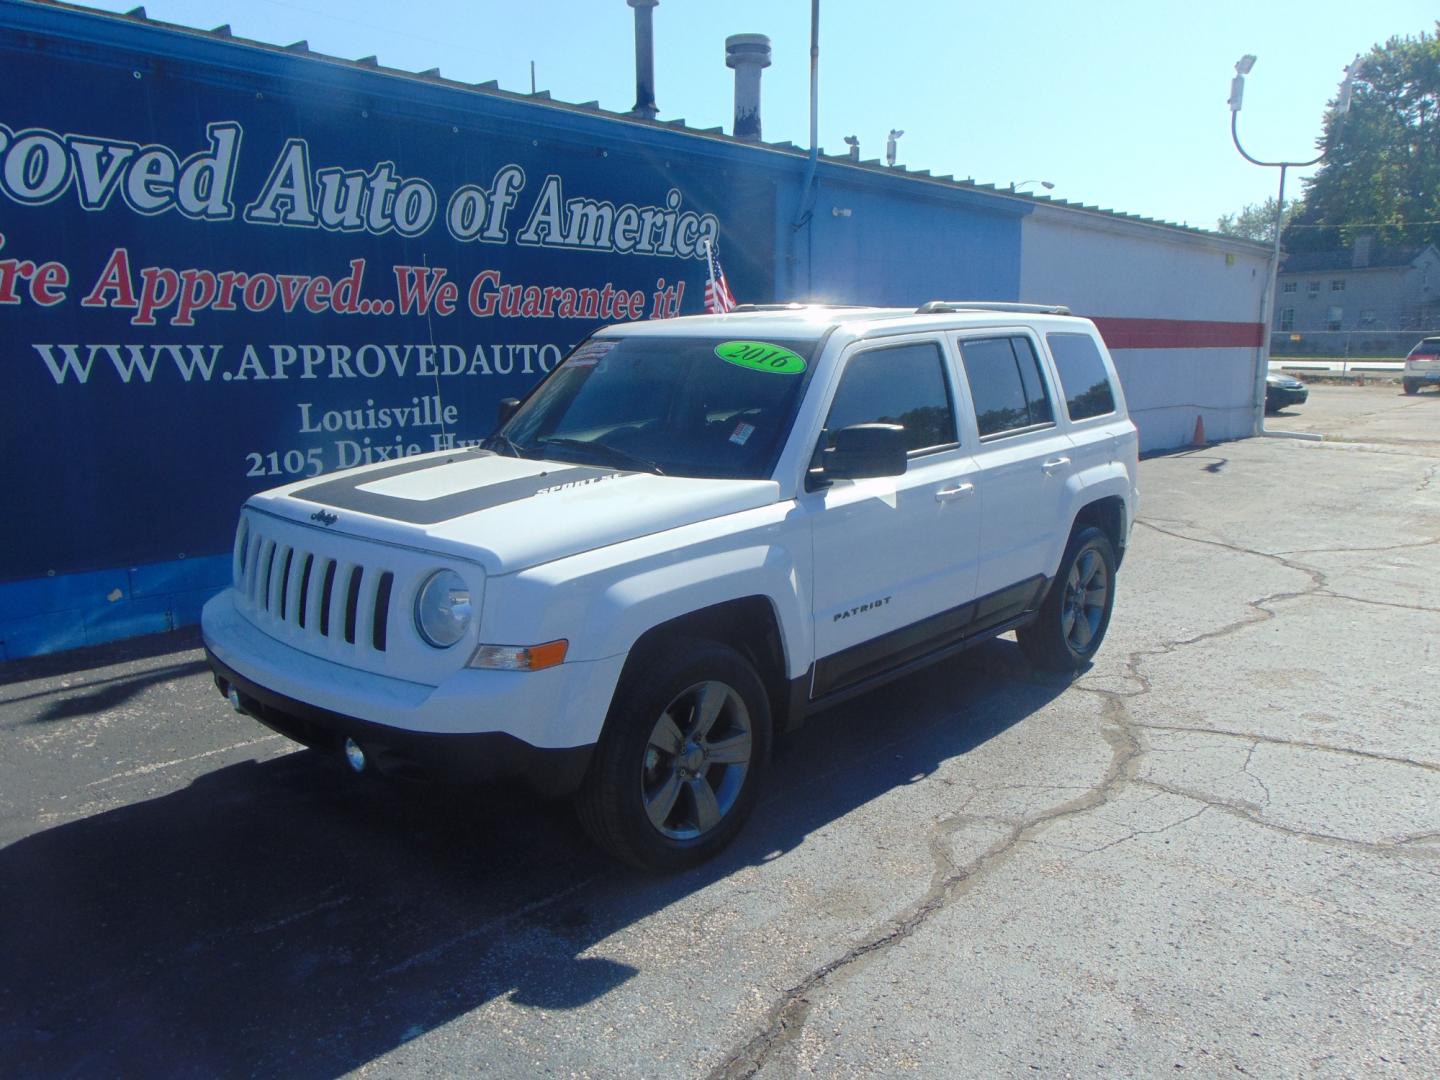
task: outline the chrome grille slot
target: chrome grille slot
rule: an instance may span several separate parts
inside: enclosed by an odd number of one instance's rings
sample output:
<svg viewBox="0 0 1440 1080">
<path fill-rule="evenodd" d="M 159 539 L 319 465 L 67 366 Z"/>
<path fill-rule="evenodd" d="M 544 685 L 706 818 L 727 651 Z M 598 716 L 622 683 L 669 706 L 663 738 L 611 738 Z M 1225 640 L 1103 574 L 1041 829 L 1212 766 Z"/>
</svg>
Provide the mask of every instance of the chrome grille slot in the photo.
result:
<svg viewBox="0 0 1440 1080">
<path fill-rule="evenodd" d="M 252 532 L 249 543 L 249 548 L 247 558 L 247 576 L 245 582 L 245 593 L 253 598 L 253 589 L 256 576 L 260 552 L 265 539 L 257 532 Z"/>
<path fill-rule="evenodd" d="M 321 592 L 319 602 L 319 631 L 322 636 L 329 636 L 331 624 L 331 613 L 333 602 L 334 585 L 337 569 L 337 561 L 332 559 L 326 561 Z"/>
<path fill-rule="evenodd" d="M 313 577 L 312 571 L 315 564 L 315 558 L 313 554 L 306 554 L 304 561 L 297 611 L 298 626 L 303 630 L 307 625 L 307 619 L 313 625 L 309 600 L 313 592 L 311 585 Z"/>
<path fill-rule="evenodd" d="M 356 639 L 356 625 L 363 579 L 363 568 L 358 565 L 350 569 L 346 591 L 344 625 L 344 639 L 349 644 L 354 644 Z"/>
<path fill-rule="evenodd" d="M 269 571 L 275 547 L 274 540 L 262 539 L 258 558 L 252 578 L 251 601 L 257 610 L 265 607 L 268 599 Z"/>
<path fill-rule="evenodd" d="M 372 646 L 378 651 L 386 651 L 388 636 L 387 630 L 391 594 L 395 575 L 387 570 L 381 574 L 375 593 L 372 623 Z"/>
<path fill-rule="evenodd" d="M 304 563 L 305 553 L 297 548 L 291 548 L 287 556 L 282 584 L 280 617 L 283 621 L 298 624 L 299 577 Z"/>
<path fill-rule="evenodd" d="M 237 531 L 233 556 L 234 560 L 232 578 L 237 587 L 241 586 L 247 566 L 246 560 L 250 538 L 249 521 L 242 517 Z"/>
<path fill-rule="evenodd" d="M 289 550 L 288 546 L 277 543 L 272 550 L 267 571 L 266 600 L 265 609 L 283 621 L 283 611 L 281 601 L 286 570 L 286 562 Z"/>
</svg>

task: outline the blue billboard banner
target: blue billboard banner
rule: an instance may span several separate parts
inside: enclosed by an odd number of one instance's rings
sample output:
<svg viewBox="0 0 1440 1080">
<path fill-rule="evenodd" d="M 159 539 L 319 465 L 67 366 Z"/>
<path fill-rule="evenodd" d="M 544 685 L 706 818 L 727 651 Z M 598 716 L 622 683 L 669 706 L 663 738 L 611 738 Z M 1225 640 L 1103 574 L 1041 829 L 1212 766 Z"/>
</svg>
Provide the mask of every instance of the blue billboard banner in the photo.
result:
<svg viewBox="0 0 1440 1080">
<path fill-rule="evenodd" d="M 597 326 L 701 311 L 707 242 L 721 244 L 732 285 L 743 300 L 769 299 L 774 287 L 775 179 L 662 131 L 306 58 L 72 12 L 0 4 L 0 308 L 4 321 L 0 426 L 11 468 L 0 535 L 0 582 L 16 582 L 227 551 L 237 508 L 250 493 L 300 477 L 472 443 L 490 433 L 499 399 L 522 394 Z"/>
</svg>

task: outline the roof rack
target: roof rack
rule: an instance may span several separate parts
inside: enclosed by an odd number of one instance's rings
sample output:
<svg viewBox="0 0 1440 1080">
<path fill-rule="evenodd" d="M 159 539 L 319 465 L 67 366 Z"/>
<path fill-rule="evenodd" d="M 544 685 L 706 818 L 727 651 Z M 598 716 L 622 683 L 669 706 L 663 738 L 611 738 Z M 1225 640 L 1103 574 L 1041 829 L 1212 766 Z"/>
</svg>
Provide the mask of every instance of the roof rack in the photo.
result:
<svg viewBox="0 0 1440 1080">
<path fill-rule="evenodd" d="M 841 309 L 851 309 L 861 307 L 865 305 L 855 305 L 820 303 L 804 303 L 791 301 L 780 303 L 748 303 L 738 305 L 731 309 L 731 313 L 746 313 L 776 311 L 795 311 L 810 308 Z"/>
<path fill-rule="evenodd" d="M 916 314 L 931 314 L 950 313 L 962 311 L 993 311 L 1038 314 L 1071 315 L 1072 311 L 1067 306 L 1024 303 L 985 301 L 945 301 L 935 300 L 920 305 L 916 310 Z"/>
</svg>

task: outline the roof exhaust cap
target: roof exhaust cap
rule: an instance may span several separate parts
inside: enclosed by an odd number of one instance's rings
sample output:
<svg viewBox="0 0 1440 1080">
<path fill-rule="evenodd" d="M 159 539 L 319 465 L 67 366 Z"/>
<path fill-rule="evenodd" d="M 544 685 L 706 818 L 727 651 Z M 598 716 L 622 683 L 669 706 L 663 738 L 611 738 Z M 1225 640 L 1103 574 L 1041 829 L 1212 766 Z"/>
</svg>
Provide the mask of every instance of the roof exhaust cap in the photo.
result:
<svg viewBox="0 0 1440 1080">
<path fill-rule="evenodd" d="M 756 141 L 761 140 L 761 71 L 771 65 L 772 48 L 770 38 L 762 34 L 736 34 L 726 38 L 726 65 L 735 70 L 734 111 L 733 135 L 737 138 Z"/>
<path fill-rule="evenodd" d="M 627 0 L 628 5 L 634 9 L 636 53 L 636 103 L 630 112 L 632 116 L 654 120 L 657 115 L 654 87 L 654 59 L 652 9 L 658 5 L 659 0 Z"/>
</svg>

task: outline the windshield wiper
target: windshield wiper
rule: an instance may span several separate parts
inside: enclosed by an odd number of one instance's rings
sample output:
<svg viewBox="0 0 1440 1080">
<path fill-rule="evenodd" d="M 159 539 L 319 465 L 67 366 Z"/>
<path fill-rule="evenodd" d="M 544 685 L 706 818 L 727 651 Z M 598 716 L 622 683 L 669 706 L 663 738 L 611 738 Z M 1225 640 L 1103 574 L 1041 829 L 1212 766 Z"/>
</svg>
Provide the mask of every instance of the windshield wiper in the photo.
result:
<svg viewBox="0 0 1440 1080">
<path fill-rule="evenodd" d="M 628 465 L 659 476 L 666 475 L 661 467 L 656 463 L 629 453 L 607 444 L 565 437 L 550 437 L 538 441 L 537 448 L 552 446 L 556 446 L 598 454 L 623 468 Z"/>
<path fill-rule="evenodd" d="M 475 449 L 495 451 L 498 446 L 500 452 L 505 452 L 517 458 L 523 458 L 523 454 L 519 445 L 498 430 L 478 445 Z"/>
</svg>

